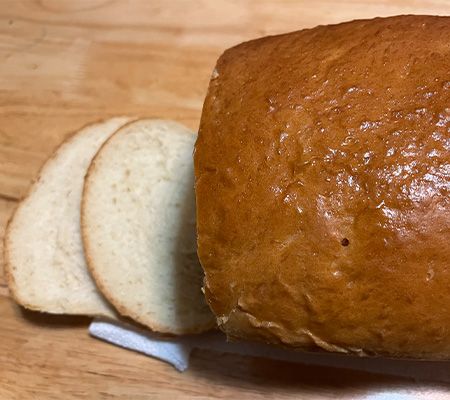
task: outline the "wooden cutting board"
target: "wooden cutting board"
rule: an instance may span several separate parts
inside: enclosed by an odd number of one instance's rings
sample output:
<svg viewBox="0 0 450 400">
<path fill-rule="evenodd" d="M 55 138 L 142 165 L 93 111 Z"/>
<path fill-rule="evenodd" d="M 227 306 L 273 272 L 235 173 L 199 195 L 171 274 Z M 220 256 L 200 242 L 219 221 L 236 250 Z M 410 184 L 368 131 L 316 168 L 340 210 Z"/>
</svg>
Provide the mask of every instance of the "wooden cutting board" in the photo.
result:
<svg viewBox="0 0 450 400">
<path fill-rule="evenodd" d="M 38 0 L 32 1 L 0 0 L 0 235 L 3 235 L 5 224 L 17 202 L 26 192 L 39 167 L 65 137 L 84 124 L 113 115 L 130 115 L 171 118 L 197 129 L 203 100 L 211 71 L 217 58 L 227 47 L 252 38 L 352 19 L 410 13 L 450 15 L 450 0 L 375 0 L 255 1 L 195 0 L 188 1 L 158 0 Z M 11 301 L 0 264 L 0 399 L 122 398 L 157 399 L 193 398 L 197 399 L 304 398 L 320 399 L 349 398 L 383 399 L 396 392 L 399 398 L 447 398 L 446 388 L 435 384 L 353 371 L 294 364 L 201 351 L 194 352 L 191 370 L 182 374 L 156 360 L 100 342 L 89 337 L 86 329 L 90 319 L 48 316 L 25 311 Z"/>
</svg>

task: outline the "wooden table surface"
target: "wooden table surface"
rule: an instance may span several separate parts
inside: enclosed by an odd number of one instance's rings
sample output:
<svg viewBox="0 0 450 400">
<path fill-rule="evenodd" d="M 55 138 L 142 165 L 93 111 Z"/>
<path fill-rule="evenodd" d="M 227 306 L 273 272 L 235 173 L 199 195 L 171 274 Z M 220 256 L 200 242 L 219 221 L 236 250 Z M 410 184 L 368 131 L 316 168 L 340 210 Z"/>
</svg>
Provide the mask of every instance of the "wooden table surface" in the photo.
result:
<svg viewBox="0 0 450 400">
<path fill-rule="evenodd" d="M 41 164 L 67 135 L 86 123 L 114 115 L 134 115 L 170 118 L 197 129 L 203 100 L 211 71 L 217 58 L 224 49 L 250 38 L 352 19 L 410 13 L 450 15 L 450 0 L 342 0 L 287 1 L 160 0 L 38 0 L 32 1 L 0 0 L 0 235 L 3 235 L 5 224 L 17 202 L 25 193 Z M 349 398 L 385 399 L 395 392 L 401 398 L 447 398 L 447 389 L 438 384 L 352 371 L 279 362 L 233 355 L 220 355 L 205 351 L 195 351 L 189 372 L 181 374 L 161 362 L 90 338 L 86 330 L 90 319 L 48 316 L 22 310 L 11 301 L 0 264 L 0 399 L 123 398 L 138 399 L 215 398 L 310 398 L 314 399 Z"/>
</svg>

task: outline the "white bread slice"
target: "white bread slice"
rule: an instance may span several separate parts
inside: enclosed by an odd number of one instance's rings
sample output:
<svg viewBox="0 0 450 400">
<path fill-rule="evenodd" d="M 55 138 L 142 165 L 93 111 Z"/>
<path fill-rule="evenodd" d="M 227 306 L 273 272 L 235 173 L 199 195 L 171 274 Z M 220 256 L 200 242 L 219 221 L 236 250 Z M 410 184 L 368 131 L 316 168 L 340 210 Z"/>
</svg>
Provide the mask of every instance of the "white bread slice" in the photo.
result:
<svg viewBox="0 0 450 400">
<path fill-rule="evenodd" d="M 210 329 L 215 325 L 214 318 L 201 292 L 203 273 L 196 254 L 196 227 L 193 164 L 192 154 L 196 135 L 183 126 L 171 121 L 147 119 L 130 123 L 119 130 L 104 144 L 93 161 L 86 176 L 82 205 L 81 220 L 83 241 L 89 269 L 99 288 L 120 314 L 127 316 L 157 332 L 173 334 L 196 333 Z"/>
<path fill-rule="evenodd" d="M 21 202 L 8 226 L 4 244 L 6 274 L 10 290 L 15 300 L 26 308 L 56 314 L 68 314 L 114 316 L 113 309 L 98 292 L 94 282 L 88 272 L 83 252 L 80 229 L 80 209 L 84 178 L 90 163 L 103 142 L 130 119 L 125 117 L 119 117 L 87 126 L 66 140 L 43 166 L 37 179 L 32 186 L 26 198 Z"/>
</svg>

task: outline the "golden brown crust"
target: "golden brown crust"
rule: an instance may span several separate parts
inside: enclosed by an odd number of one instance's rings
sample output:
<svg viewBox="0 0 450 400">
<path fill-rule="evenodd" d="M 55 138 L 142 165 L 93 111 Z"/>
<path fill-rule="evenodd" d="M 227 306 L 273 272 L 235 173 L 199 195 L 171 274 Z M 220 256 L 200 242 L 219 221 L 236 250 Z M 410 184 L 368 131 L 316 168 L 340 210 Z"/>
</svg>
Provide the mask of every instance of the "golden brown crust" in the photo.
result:
<svg viewBox="0 0 450 400">
<path fill-rule="evenodd" d="M 450 358 L 450 246 L 450 217 L 449 200 L 450 178 L 450 17 L 399 16 L 320 27 L 247 42 L 226 51 L 218 60 L 204 105 L 195 155 L 199 256 L 206 274 L 205 285 L 206 297 L 222 328 L 232 338 L 248 338 L 299 348 L 320 348 L 333 351 L 421 358 Z"/>
</svg>

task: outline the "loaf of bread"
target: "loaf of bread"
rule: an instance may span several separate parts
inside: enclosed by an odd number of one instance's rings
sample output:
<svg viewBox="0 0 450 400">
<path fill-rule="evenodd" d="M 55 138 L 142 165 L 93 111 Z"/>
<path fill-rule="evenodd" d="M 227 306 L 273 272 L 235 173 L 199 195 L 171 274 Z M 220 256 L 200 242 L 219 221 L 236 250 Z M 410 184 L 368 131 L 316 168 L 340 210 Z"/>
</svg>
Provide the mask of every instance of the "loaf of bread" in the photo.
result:
<svg viewBox="0 0 450 400">
<path fill-rule="evenodd" d="M 439 359 L 450 357 L 450 17 L 400 16 L 325 26 L 247 42 L 226 51 L 220 58 L 213 73 L 203 110 L 195 157 L 199 257 L 205 272 L 205 296 L 221 327 L 231 339 L 252 339 L 300 349 L 316 349 L 365 355 Z"/>
</svg>

